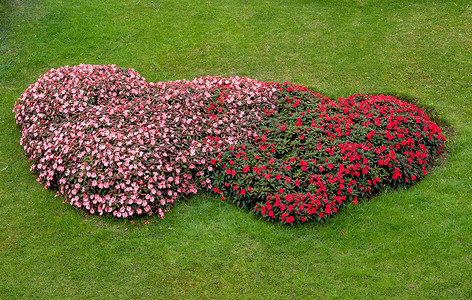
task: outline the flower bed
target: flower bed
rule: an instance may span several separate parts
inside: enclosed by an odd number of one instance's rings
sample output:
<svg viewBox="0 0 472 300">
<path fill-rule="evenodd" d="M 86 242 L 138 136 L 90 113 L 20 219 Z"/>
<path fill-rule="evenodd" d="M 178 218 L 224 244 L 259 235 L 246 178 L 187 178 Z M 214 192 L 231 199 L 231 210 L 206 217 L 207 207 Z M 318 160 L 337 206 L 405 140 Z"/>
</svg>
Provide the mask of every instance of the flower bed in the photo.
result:
<svg viewBox="0 0 472 300">
<path fill-rule="evenodd" d="M 425 167 L 441 149 L 444 139 L 439 128 L 418 108 L 389 96 L 367 96 L 357 95 L 332 101 L 302 87 L 289 84 L 267 83 L 245 78 L 226 78 L 206 77 L 188 81 L 148 83 L 137 72 L 112 66 L 81 65 L 50 70 L 24 92 L 15 105 L 16 121 L 22 128 L 21 143 L 32 163 L 31 170 L 38 176 L 37 181 L 58 191 L 71 205 L 95 213 L 124 218 L 140 215 L 164 214 L 179 200 L 201 188 L 210 189 L 237 205 L 252 209 L 268 220 L 289 223 L 324 220 L 348 202 L 356 202 L 384 186 L 414 182 L 426 173 Z"/>
</svg>

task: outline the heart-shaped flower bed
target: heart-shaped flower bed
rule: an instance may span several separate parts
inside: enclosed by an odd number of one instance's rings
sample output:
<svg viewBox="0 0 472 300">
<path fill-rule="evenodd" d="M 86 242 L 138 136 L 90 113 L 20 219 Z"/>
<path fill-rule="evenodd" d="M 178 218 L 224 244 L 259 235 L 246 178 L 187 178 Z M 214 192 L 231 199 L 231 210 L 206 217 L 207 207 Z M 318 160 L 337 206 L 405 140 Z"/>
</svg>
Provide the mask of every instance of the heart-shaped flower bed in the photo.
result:
<svg viewBox="0 0 472 300">
<path fill-rule="evenodd" d="M 208 77 L 187 81 L 148 83 L 136 71 L 110 66 L 81 65 L 50 70 L 24 92 L 15 105 L 16 121 L 22 128 L 21 143 L 32 163 L 31 170 L 38 175 L 37 180 L 49 188 L 55 189 L 72 205 L 100 215 L 105 213 L 124 218 L 145 214 L 162 216 L 179 200 L 201 188 L 211 189 L 237 205 L 253 209 L 269 220 L 285 223 L 304 222 L 311 220 L 323 221 L 348 202 L 356 202 L 384 186 L 414 182 L 426 173 L 425 167 L 439 152 L 445 139 L 437 125 L 415 106 L 388 96 L 367 96 L 357 95 L 332 101 L 302 87 L 289 84 L 267 83 L 245 78 L 222 78 Z"/>
<path fill-rule="evenodd" d="M 304 222 L 314 220 L 322 222 L 348 202 L 356 203 L 383 188 L 403 184 L 411 184 L 427 173 L 426 166 L 439 152 L 445 139 L 441 134 L 441 129 L 434 123 L 417 107 L 390 96 L 377 96 L 357 95 L 332 101 L 302 87 L 282 83 L 278 88 L 277 112 L 262 121 L 258 126 L 256 136 L 253 140 L 240 142 L 223 153 L 213 176 L 213 184 L 221 188 L 216 192 L 223 193 L 222 197 L 242 207 L 254 207 L 255 211 L 266 219 L 283 223 Z"/>
</svg>

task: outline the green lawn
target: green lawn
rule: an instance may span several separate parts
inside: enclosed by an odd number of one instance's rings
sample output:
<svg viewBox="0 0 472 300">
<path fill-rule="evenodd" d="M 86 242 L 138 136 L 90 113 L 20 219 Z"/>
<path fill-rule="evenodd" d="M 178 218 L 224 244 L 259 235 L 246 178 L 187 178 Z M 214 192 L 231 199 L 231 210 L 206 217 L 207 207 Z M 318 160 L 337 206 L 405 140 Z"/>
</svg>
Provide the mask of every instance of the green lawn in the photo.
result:
<svg viewBox="0 0 472 300">
<path fill-rule="evenodd" d="M 472 13 L 470 1 L 405 0 L 401 1 L 373 0 L 315 1 L 311 0 L 205 0 L 108 0 L 102 1 L 0 0 L 0 298 L 71 298 L 114 299 L 118 298 L 311 299 L 377 299 L 463 299 L 472 298 Z M 82 214 L 37 183 L 29 170 L 29 163 L 19 143 L 21 133 L 14 123 L 13 104 L 25 89 L 50 68 L 79 64 L 112 64 L 135 69 L 150 81 L 163 81 L 204 76 L 244 76 L 263 81 L 288 81 L 307 86 L 329 97 L 347 96 L 356 93 L 395 93 L 417 99 L 420 106 L 433 111 L 438 119 L 454 127 L 456 132 L 447 134 L 448 157 L 423 180 L 409 189 L 386 191 L 368 202 L 346 208 L 325 225 L 315 224 L 285 227 L 269 223 L 210 194 L 202 194 L 180 204 L 162 220 L 157 217 L 131 222 Z"/>
</svg>

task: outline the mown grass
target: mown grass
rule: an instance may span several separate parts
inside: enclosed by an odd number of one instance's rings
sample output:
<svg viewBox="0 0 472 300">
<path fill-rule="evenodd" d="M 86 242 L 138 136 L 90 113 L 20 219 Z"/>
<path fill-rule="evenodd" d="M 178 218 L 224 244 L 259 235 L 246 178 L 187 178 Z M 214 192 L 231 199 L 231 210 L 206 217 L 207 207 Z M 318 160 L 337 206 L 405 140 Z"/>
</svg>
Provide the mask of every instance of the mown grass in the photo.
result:
<svg viewBox="0 0 472 300">
<path fill-rule="evenodd" d="M 355 1 L 263 0 L 231 1 L 136 0 L 130 1 L 64 1 L 2 0 L 0 7 L 0 298 L 245 298 L 249 299 L 326 298 L 416 298 L 464 299 L 472 297 L 471 231 L 472 227 L 472 7 L 468 1 Z M 311 87 L 333 98 L 358 93 L 398 93 L 416 99 L 425 109 L 433 109 L 437 118 L 453 126 L 456 134 L 447 136 L 448 158 L 419 183 L 407 190 L 386 191 L 366 203 L 348 207 L 326 224 L 285 227 L 267 223 L 209 194 L 203 194 L 179 205 L 163 219 L 153 218 L 132 223 L 81 214 L 35 182 L 29 171 L 29 165 L 18 142 L 20 134 L 11 111 L 16 98 L 41 74 L 52 68 L 80 63 L 111 64 L 134 68 L 150 81 L 170 80 L 209 75 L 246 76 L 265 81 L 289 81 Z"/>
</svg>

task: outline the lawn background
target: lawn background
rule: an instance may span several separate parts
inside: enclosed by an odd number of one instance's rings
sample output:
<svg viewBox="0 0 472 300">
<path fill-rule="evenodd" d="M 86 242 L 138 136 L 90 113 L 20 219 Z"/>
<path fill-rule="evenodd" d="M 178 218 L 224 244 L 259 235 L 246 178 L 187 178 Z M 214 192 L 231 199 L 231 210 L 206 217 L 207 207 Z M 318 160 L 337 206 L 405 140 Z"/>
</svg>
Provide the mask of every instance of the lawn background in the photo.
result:
<svg viewBox="0 0 472 300">
<path fill-rule="evenodd" d="M 0 0 L 0 298 L 183 298 L 304 299 L 351 298 L 464 299 L 472 297 L 472 72 L 472 4 L 468 1 L 391 1 L 383 0 L 347 1 L 282 0 L 274 1 L 238 0 L 128 0 L 104 1 Z M 39 185 L 29 171 L 29 164 L 18 142 L 21 134 L 14 122 L 13 104 L 25 89 L 50 68 L 79 64 L 112 64 L 135 69 L 150 81 L 163 81 L 204 76 L 245 76 L 263 81 L 280 82 L 287 81 L 310 87 L 326 96 L 339 97 L 359 93 L 392 93 L 413 98 L 425 109 L 434 109 L 436 118 L 453 126 L 456 132 L 447 135 L 448 157 L 421 182 L 410 188 L 384 192 L 368 202 L 348 207 L 327 223 L 288 227 L 268 223 L 209 194 L 202 194 L 180 204 L 162 220 L 155 217 L 133 223 L 82 214 Z"/>
</svg>

